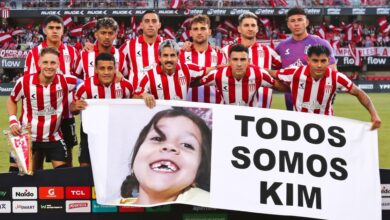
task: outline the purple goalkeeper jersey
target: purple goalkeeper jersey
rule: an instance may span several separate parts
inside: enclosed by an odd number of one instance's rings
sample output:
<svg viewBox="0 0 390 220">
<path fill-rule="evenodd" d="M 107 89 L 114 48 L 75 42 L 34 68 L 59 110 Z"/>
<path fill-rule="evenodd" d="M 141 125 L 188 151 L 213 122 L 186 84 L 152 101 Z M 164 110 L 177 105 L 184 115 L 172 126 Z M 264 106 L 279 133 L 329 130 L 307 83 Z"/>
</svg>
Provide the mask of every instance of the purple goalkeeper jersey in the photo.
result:
<svg viewBox="0 0 390 220">
<path fill-rule="evenodd" d="M 305 39 L 298 41 L 295 40 L 291 37 L 279 43 L 276 48 L 276 52 L 280 55 L 282 62 L 282 68 L 297 66 L 307 65 L 307 51 L 310 46 L 319 45 L 324 45 L 329 49 L 330 53 L 330 64 L 335 64 L 335 59 L 333 49 L 329 43 L 329 42 L 315 35 L 309 35 Z"/>
</svg>

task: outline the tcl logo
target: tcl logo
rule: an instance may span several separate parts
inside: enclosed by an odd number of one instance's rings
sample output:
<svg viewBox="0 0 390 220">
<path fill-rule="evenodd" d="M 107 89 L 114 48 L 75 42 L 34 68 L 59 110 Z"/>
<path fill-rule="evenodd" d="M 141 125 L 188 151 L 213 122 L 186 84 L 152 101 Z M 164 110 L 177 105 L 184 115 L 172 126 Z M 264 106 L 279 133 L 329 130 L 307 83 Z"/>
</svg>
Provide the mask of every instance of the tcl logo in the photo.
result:
<svg viewBox="0 0 390 220">
<path fill-rule="evenodd" d="M 66 187 L 66 199 L 90 199 L 91 197 L 91 188 L 89 187 Z"/>
<path fill-rule="evenodd" d="M 39 199 L 64 199 L 64 188 L 62 187 L 40 187 L 39 190 Z"/>
</svg>

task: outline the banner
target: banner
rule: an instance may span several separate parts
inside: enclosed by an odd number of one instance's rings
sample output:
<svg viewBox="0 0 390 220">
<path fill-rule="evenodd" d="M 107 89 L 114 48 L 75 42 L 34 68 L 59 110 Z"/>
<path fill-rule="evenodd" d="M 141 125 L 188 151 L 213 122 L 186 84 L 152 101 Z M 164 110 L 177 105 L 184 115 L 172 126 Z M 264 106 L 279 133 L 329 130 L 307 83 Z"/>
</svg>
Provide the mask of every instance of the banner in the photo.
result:
<svg viewBox="0 0 390 220">
<path fill-rule="evenodd" d="M 28 51 L 14 50 L 8 50 L 0 49 L 0 57 L 3 58 L 26 58 L 28 53 Z"/>
<path fill-rule="evenodd" d="M 378 56 L 381 57 L 390 57 L 390 47 L 369 47 L 365 48 L 361 47 L 360 48 L 356 48 L 360 53 L 362 57 Z M 352 56 L 348 47 L 342 47 L 344 48 L 340 48 L 335 52 L 335 56 Z"/>
<path fill-rule="evenodd" d="M 378 154 L 377 131 L 369 131 L 370 123 L 335 117 L 277 110 L 173 101 L 157 101 L 157 106 L 149 110 L 141 100 L 88 100 L 88 107 L 82 114 L 83 127 L 88 136 L 97 201 L 100 205 L 121 205 L 149 206 L 171 203 L 182 203 L 217 208 L 268 214 L 287 215 L 326 219 L 343 219 L 346 215 L 350 219 L 381 219 L 381 199 L 378 166 Z M 211 147 L 211 173 L 206 169 Z M 212 131 L 212 145 L 208 145 L 209 141 L 208 134 Z M 184 113 L 177 113 L 180 109 Z"/>
<path fill-rule="evenodd" d="M 382 66 L 380 67 L 386 66 L 390 66 L 390 57 L 377 57 L 369 56 L 371 57 L 366 57 L 362 59 L 363 64 L 366 64 L 370 66 Z M 355 60 L 353 57 L 347 56 L 336 56 L 336 62 L 337 66 L 355 66 Z"/>
<path fill-rule="evenodd" d="M 150 10 L 150 8 L 137 8 L 136 9 L 132 8 L 127 8 L 119 9 L 121 8 L 112 9 L 108 8 L 90 9 L 73 9 L 65 8 L 61 9 L 59 8 L 30 10 L 20 9 L 14 9 L 10 11 L 10 17 L 13 18 L 18 17 L 22 18 L 41 17 L 52 15 L 64 16 L 64 15 L 92 17 L 97 16 L 111 16 L 116 17 L 123 16 L 142 15 L 146 10 Z M 206 8 L 196 7 L 197 8 L 185 9 L 159 8 L 155 10 L 159 15 L 170 16 L 197 15 L 195 14 L 206 14 L 210 16 L 236 16 L 248 11 L 252 12 L 258 15 L 267 16 L 285 16 L 289 8 L 276 8 L 240 7 L 232 8 L 224 7 L 226 8 L 210 7 Z M 354 8 L 344 7 L 328 8 L 314 7 L 312 8 L 305 8 L 305 12 L 310 16 L 321 16 L 328 15 L 332 16 L 345 15 L 388 15 L 390 11 L 390 7 L 384 7 Z"/>
<path fill-rule="evenodd" d="M 11 94 L 12 90 L 15 85 L 15 83 L 0 83 L 0 96 L 9 96 Z"/>
</svg>

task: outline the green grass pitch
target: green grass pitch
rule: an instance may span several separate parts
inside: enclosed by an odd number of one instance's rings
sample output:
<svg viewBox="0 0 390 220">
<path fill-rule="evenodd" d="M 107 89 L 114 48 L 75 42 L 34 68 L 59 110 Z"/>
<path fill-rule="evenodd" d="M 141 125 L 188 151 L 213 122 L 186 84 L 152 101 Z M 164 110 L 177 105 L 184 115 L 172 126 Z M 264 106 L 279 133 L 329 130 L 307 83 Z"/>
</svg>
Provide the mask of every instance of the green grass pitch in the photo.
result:
<svg viewBox="0 0 390 220">
<path fill-rule="evenodd" d="M 390 168 L 390 94 L 384 93 L 371 93 L 369 95 L 373 101 L 382 120 L 382 126 L 379 130 L 379 152 L 380 168 Z M 370 119 L 369 114 L 364 107 L 360 105 L 359 101 L 355 97 L 348 94 L 338 94 L 335 103 L 334 108 L 336 116 L 337 116 L 355 119 L 363 121 L 369 121 Z M 9 148 L 5 135 L 0 135 L 0 173 L 8 172 L 9 158 L 8 156 Z M 2 131 L 8 128 L 8 115 L 6 109 L 7 96 L 0 96 L 0 119 L 0 130 Z M 282 94 L 275 94 L 273 98 L 272 108 L 280 109 L 284 109 L 284 98 Z M 78 145 L 73 150 L 73 157 L 74 165 L 78 166 L 77 156 L 78 154 Z M 79 117 L 77 117 L 77 133 L 79 133 Z M 45 165 L 46 168 L 51 168 L 51 164 L 47 163 Z"/>
</svg>

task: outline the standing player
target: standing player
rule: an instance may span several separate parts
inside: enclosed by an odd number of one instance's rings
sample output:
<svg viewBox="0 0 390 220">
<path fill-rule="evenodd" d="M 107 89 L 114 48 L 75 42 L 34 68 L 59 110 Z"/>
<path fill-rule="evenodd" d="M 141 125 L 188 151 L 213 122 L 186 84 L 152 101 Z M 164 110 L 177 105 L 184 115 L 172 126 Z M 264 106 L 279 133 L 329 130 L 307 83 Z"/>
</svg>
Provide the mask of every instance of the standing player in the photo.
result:
<svg viewBox="0 0 390 220">
<path fill-rule="evenodd" d="M 128 67 L 129 71 L 129 79 L 135 89 L 138 85 L 139 81 L 143 75 L 147 71 L 143 71 L 144 68 L 151 68 L 155 67 L 158 62 L 158 49 L 160 44 L 163 40 L 162 37 L 158 36 L 158 31 L 161 27 L 160 19 L 156 12 L 151 10 L 146 10 L 143 15 L 141 23 L 142 35 L 134 39 L 127 41 L 121 46 L 120 50 L 125 54 Z"/>
<path fill-rule="evenodd" d="M 33 157 L 33 170 L 42 169 L 41 160 L 41 155 L 46 156 L 46 161 L 51 161 L 54 168 L 58 168 L 67 167 L 66 162 L 68 157 L 65 143 L 62 138 L 62 134 L 59 129 L 61 122 L 63 112 L 68 112 L 68 93 L 75 88 L 78 81 L 76 77 L 59 74 L 56 74 L 60 64 L 59 60 L 60 54 L 56 48 L 47 47 L 41 49 L 40 55 L 38 63 L 39 69 L 39 73 L 25 75 L 18 80 L 7 102 L 7 109 L 10 116 L 10 131 L 12 135 L 19 135 L 21 132 L 21 126 L 31 126 L 31 133 Z M 17 110 L 17 102 L 22 100 L 22 114 L 19 121 L 16 116 Z"/>
<path fill-rule="evenodd" d="M 368 110 L 371 116 L 372 125 L 372 129 L 380 128 L 381 122 L 380 118 L 376 111 L 374 106 L 368 95 L 354 84 L 347 76 L 329 67 L 329 60 L 330 52 L 326 46 L 318 45 L 309 47 L 307 54 L 308 56 L 307 60 L 308 64 L 299 67 L 283 69 L 276 72 L 275 77 L 290 84 L 291 92 L 293 99 L 293 107 L 294 111 L 315 113 L 316 114 L 332 115 L 334 114 L 331 102 L 337 89 L 345 89 L 352 95 L 356 96 L 361 104 Z"/>
<path fill-rule="evenodd" d="M 116 71 L 121 73 L 126 77 L 128 73 L 124 54 L 114 47 L 113 43 L 117 36 L 118 26 L 117 22 L 112 18 L 108 17 L 104 17 L 97 20 L 96 26 L 96 30 L 94 35 L 96 39 L 96 43 L 92 51 L 84 50 L 81 54 L 77 67 L 76 74 L 79 78 L 86 79 L 91 77 L 94 75 L 95 67 L 95 59 L 99 54 L 104 52 L 111 53 L 115 58 L 116 67 Z"/>
<path fill-rule="evenodd" d="M 120 99 L 133 97 L 133 88 L 129 81 L 122 79 L 118 82 L 115 82 L 116 71 L 115 66 L 115 57 L 110 53 L 105 53 L 105 52 L 98 55 L 95 60 L 95 75 L 85 80 L 78 88 L 75 94 L 75 101 L 71 105 L 71 111 L 77 114 L 80 110 L 84 110 L 86 106 L 84 99 Z M 83 131 L 82 124 L 81 126 L 81 137 L 79 159 L 80 166 L 90 166 L 91 163 L 88 145 L 88 137 Z M 142 96 L 149 107 L 154 107 L 154 99 L 152 95 L 142 94 Z"/>
<path fill-rule="evenodd" d="M 180 63 L 192 63 L 204 67 L 213 67 L 221 65 L 226 63 L 226 59 L 224 55 L 221 51 L 218 51 L 211 47 L 208 42 L 208 39 L 211 34 L 210 23 L 210 18 L 206 15 L 198 15 L 194 16 L 190 22 L 190 35 L 193 39 L 191 47 L 189 51 L 181 50 L 180 55 Z M 220 103 L 220 95 L 216 95 L 216 91 L 214 86 L 201 86 L 197 87 L 193 87 L 189 89 L 187 97 L 188 101 L 198 102 L 213 103 Z"/>
<path fill-rule="evenodd" d="M 203 76 L 206 71 L 212 68 L 201 68 L 193 64 L 178 64 L 179 46 L 172 40 L 165 40 L 160 44 L 158 52 L 159 56 L 159 62 L 160 64 L 146 72 L 140 82 L 135 95 L 146 93 L 152 94 L 156 99 L 173 100 L 186 100 L 188 90 L 192 79 Z"/>
<path fill-rule="evenodd" d="M 302 8 L 295 7 L 290 9 L 287 13 L 287 25 L 292 34 L 292 36 L 284 41 L 280 42 L 276 48 L 276 52 L 280 55 L 282 60 L 282 64 L 281 68 L 285 68 L 289 67 L 307 65 L 307 51 L 310 46 L 317 45 L 323 45 L 327 47 L 331 51 L 330 56 L 330 67 L 337 70 L 335 62 L 335 59 L 331 45 L 325 40 L 315 35 L 308 34 L 307 29 L 309 22 L 305 12 Z M 285 94 L 285 101 L 287 110 L 293 110 L 292 96 L 289 92 Z"/>
<path fill-rule="evenodd" d="M 60 72 L 65 75 L 70 75 L 74 73 L 76 68 L 76 64 L 79 54 L 77 50 L 73 47 L 62 43 L 62 37 L 64 33 L 64 26 L 62 18 L 54 15 L 55 16 L 49 16 L 44 20 L 44 24 L 43 31 L 46 36 L 45 40 L 39 45 L 33 48 L 28 54 L 26 59 L 24 73 L 29 74 L 39 73 L 40 69 L 38 65 L 39 61 L 40 53 L 42 48 L 51 47 L 57 48 L 60 54 L 59 59 L 60 62 L 59 67 Z M 75 121 L 73 115 L 69 112 L 64 112 L 63 116 L 64 118 L 61 123 L 61 130 L 65 142 L 67 147 L 67 152 L 68 154 L 67 165 L 72 168 L 72 150 L 75 145 L 77 145 L 77 137 L 75 131 Z M 43 163 L 43 155 L 40 160 L 42 161 L 40 166 L 36 165 L 38 169 L 42 169 Z M 69 94 L 68 98 L 71 103 L 72 94 Z M 17 165 L 11 163 L 11 166 L 15 167 Z"/>
<path fill-rule="evenodd" d="M 260 87 L 272 87 L 280 91 L 284 91 L 288 89 L 285 85 L 274 80 L 265 70 L 254 65 L 250 65 L 249 54 L 248 48 L 243 45 L 237 44 L 232 46 L 229 51 L 229 65 L 225 67 L 221 67 L 216 70 L 211 71 L 208 75 L 202 78 L 199 82 L 202 84 L 207 84 L 211 83 L 215 85 L 217 89 L 221 94 L 225 104 L 245 106 L 257 106 L 257 94 Z"/>
<path fill-rule="evenodd" d="M 258 17 L 254 13 L 250 12 L 245 12 L 239 16 L 238 21 L 239 21 L 238 32 L 240 33 L 240 37 L 236 43 L 241 44 L 245 46 L 249 49 L 249 54 L 250 64 L 266 69 L 279 69 L 281 62 L 279 55 L 271 48 L 265 45 L 260 44 L 256 42 L 256 35 L 258 32 Z M 258 102 L 258 106 L 264 108 L 270 108 L 272 99 L 272 90 L 266 87 L 261 87 L 257 96 Z M 229 52 L 232 45 L 228 45 L 223 48 L 223 50 L 226 56 L 229 57 Z"/>
</svg>

